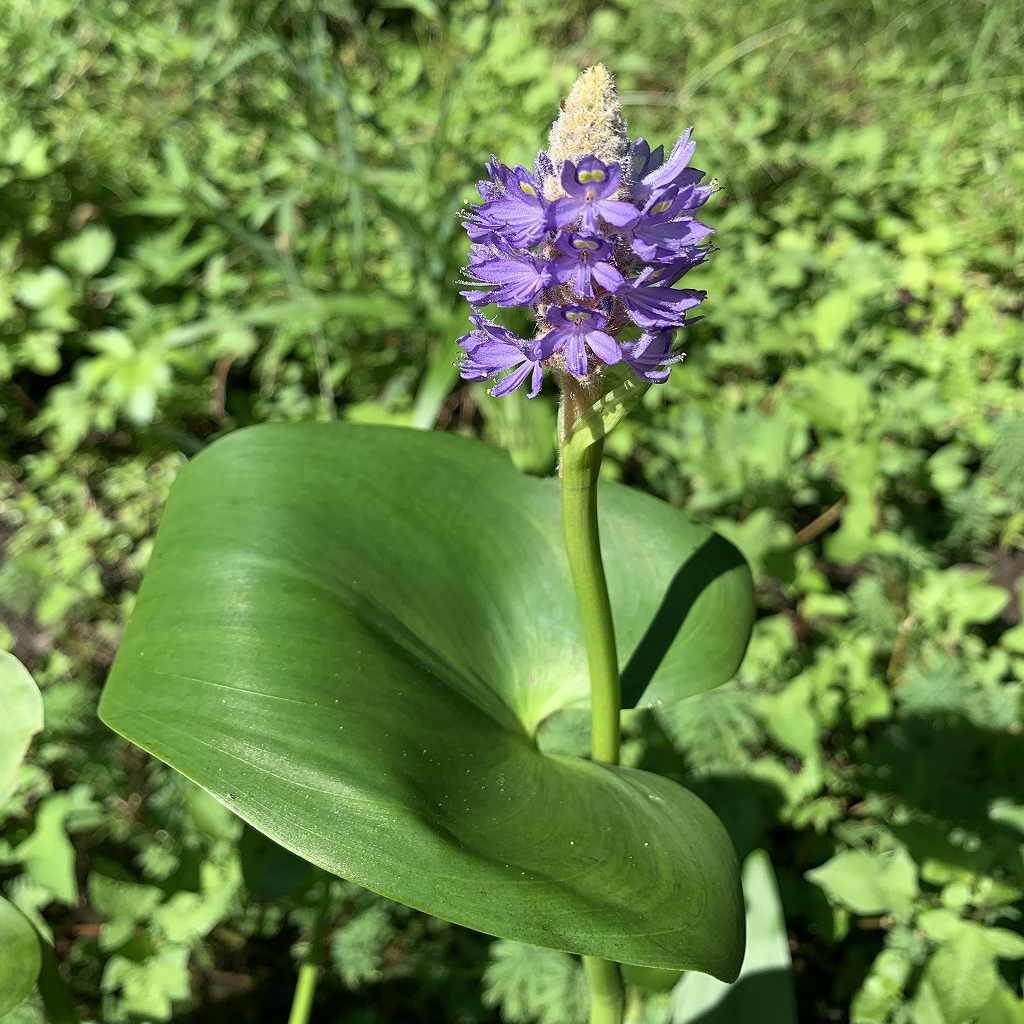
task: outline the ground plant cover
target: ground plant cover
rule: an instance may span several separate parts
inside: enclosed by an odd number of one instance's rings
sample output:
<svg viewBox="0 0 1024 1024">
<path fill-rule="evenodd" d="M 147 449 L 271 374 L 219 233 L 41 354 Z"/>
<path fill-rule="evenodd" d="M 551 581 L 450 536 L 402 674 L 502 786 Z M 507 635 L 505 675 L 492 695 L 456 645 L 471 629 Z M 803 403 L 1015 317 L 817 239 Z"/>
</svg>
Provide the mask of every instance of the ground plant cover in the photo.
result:
<svg viewBox="0 0 1024 1024">
<path fill-rule="evenodd" d="M 1024 1020 L 1024 323 L 1024 89 L 1021 10 L 1014 2 L 616 3 L 456 0 L 187 0 L 183 3 L 9 0 L 0 11 L 0 578 L 0 653 L 4 703 L 0 752 L 0 1021 L 197 1022 L 287 1020 L 298 963 L 322 960 L 313 1020 L 582 1024 L 588 1017 L 585 975 L 576 956 L 509 938 L 495 939 L 390 901 L 291 855 L 197 785 L 110 731 L 96 713 L 172 484 L 189 462 L 224 491 L 240 485 L 226 460 L 257 424 L 328 423 L 397 445 L 398 427 L 488 442 L 495 490 L 515 468 L 540 503 L 556 464 L 556 389 L 489 399 L 484 385 L 459 379 L 457 340 L 468 328 L 462 296 L 469 247 L 459 222 L 490 154 L 529 166 L 577 73 L 600 60 L 612 70 L 633 133 L 671 142 L 690 124 L 718 189 L 705 208 L 715 253 L 684 282 L 709 293 L 668 382 L 651 388 L 606 441 L 601 483 L 613 504 L 661 499 L 736 546 L 752 570 L 757 616 L 743 662 L 728 684 L 680 700 L 643 703 L 623 715 L 622 765 L 662 774 L 699 796 L 724 824 L 742 864 L 748 941 L 741 979 L 730 988 L 704 974 L 627 970 L 625 1019 L 632 1023 L 1022 1024 Z M 548 720 L 541 745 L 585 756 L 592 737 L 572 707 Z M 28 987 L 9 970 L 16 947 L 39 957 Z M 623 674 L 636 701 L 656 659 Z M 611 582 L 631 549 L 605 543 Z M 504 321 L 529 336 L 529 316 L 514 312 Z M 347 476 L 368 475 L 375 448 Z"/>
</svg>

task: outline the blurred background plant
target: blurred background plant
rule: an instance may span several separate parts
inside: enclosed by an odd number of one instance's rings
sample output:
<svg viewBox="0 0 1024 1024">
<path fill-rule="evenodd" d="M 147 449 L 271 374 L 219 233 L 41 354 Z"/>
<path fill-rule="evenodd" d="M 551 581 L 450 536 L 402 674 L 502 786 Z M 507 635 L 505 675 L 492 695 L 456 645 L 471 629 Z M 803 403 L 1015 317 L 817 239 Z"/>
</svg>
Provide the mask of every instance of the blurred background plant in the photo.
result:
<svg viewBox="0 0 1024 1024">
<path fill-rule="evenodd" d="M 28 664 L 42 687 L 47 725 L 0 816 L 1 890 L 53 943 L 84 1020 L 261 1022 L 287 1013 L 292 957 L 302 953 L 323 883 L 198 790 L 100 727 L 94 709 L 169 486 L 185 459 L 218 435 L 256 421 L 321 417 L 467 432 L 504 446 L 525 471 L 553 467 L 553 398 L 482 403 L 453 366 L 464 313 L 454 283 L 467 255 L 456 220 L 490 151 L 529 162 L 577 69 L 603 59 L 616 71 L 633 132 L 669 142 L 690 121 L 722 190 L 709 213 L 721 249 L 695 283 L 711 292 L 707 319 L 686 334 L 690 358 L 610 439 L 607 473 L 667 499 L 729 534 L 755 566 L 761 615 L 747 660 L 734 684 L 670 710 L 629 715 L 627 758 L 686 780 L 727 820 L 740 852 L 768 851 L 787 921 L 785 941 L 767 940 L 765 964 L 792 973 L 802 1020 L 862 1024 L 1020 1024 L 1024 889 L 1024 623 L 1024 194 L 1023 20 L 1013 0 L 717 3 L 435 0 L 7 0 L 0 14 L 0 644 Z M 579 969 L 573 958 L 467 933 L 336 881 L 329 888 L 334 930 L 319 1019 L 373 1022 L 428 1019 L 576 1024 L 584 1019 Z M 634 977 L 632 1022 L 682 1024 L 794 1019 L 785 999 L 724 1003 L 692 982 Z M 772 916 L 770 871 L 752 859 L 750 878 Z M 43 1020 L 33 1000 L 2 1020 Z"/>
</svg>

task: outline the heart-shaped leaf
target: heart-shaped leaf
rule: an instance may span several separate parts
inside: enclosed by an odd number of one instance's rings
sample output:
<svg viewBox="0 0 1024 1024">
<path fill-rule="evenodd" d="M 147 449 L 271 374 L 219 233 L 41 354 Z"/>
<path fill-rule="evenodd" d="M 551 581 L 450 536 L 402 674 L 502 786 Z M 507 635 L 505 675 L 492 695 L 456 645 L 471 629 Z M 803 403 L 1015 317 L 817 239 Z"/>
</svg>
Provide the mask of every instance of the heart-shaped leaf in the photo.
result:
<svg viewBox="0 0 1024 1024">
<path fill-rule="evenodd" d="M 271 425 L 240 432 L 217 443 L 183 471 L 172 492 L 140 596 L 100 706 L 105 722 L 212 792 L 256 828 L 308 860 L 395 900 L 488 933 L 619 961 L 735 977 L 743 947 L 743 914 L 734 853 L 722 826 L 704 804 L 672 781 L 640 771 L 539 752 L 534 738 L 539 722 L 587 697 L 586 659 L 560 536 L 558 481 L 524 478 L 499 451 L 450 435 L 343 425 Z M 601 528 L 627 690 L 647 702 L 677 699 L 722 683 L 736 670 L 752 618 L 750 575 L 735 549 L 665 504 L 615 485 L 601 486 Z"/>
</svg>

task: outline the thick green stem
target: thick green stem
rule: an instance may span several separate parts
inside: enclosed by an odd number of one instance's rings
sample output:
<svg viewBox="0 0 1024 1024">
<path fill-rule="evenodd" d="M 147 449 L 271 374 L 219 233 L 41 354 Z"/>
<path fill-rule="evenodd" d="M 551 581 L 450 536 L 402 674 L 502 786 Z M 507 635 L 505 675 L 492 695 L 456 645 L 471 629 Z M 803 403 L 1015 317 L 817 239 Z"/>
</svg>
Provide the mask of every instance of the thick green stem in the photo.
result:
<svg viewBox="0 0 1024 1024">
<path fill-rule="evenodd" d="M 603 447 L 600 442 L 583 449 L 567 462 L 565 448 L 560 469 L 564 539 L 583 629 L 590 679 L 592 719 L 592 752 L 594 759 L 611 764 L 618 764 L 620 745 L 620 684 L 614 628 L 601 555 L 597 515 L 597 481 Z"/>
<path fill-rule="evenodd" d="M 324 955 L 329 921 L 331 877 L 325 873 L 321 880 L 321 892 L 309 952 L 300 967 L 287 1024 L 308 1024 L 310 1017 L 320 970 L 320 965 Z"/>
<path fill-rule="evenodd" d="M 593 957 L 583 957 L 584 967 L 586 972 L 590 994 L 590 1024 L 622 1024 L 625 1000 L 624 988 L 619 966 L 612 962 Z"/>
<path fill-rule="evenodd" d="M 560 465 L 562 511 L 565 545 L 582 624 L 590 677 L 593 760 L 618 765 L 620 750 L 620 682 L 614 627 L 601 554 L 597 512 L 597 484 L 603 449 L 603 441 L 581 448 L 565 444 L 574 420 L 588 404 L 586 392 L 567 377 L 562 412 L 562 459 Z M 590 992 L 590 1024 L 621 1024 L 624 1011 L 624 989 L 619 964 L 586 955 L 583 959 Z"/>
</svg>

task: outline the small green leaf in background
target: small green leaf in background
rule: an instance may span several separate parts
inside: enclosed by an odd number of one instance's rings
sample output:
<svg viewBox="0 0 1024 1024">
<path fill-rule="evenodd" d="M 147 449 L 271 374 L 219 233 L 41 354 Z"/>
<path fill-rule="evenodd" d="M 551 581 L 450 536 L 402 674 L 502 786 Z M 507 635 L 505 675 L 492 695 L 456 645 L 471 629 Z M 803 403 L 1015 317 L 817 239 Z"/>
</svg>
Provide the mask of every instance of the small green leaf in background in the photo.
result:
<svg viewBox="0 0 1024 1024">
<path fill-rule="evenodd" d="M 0 897 L 0 1015 L 7 1013 L 23 1002 L 34 989 L 42 963 L 38 936 L 32 924 L 14 905 Z"/>
<path fill-rule="evenodd" d="M 4 709 L 0 717 L 0 805 L 4 804 L 11 796 L 16 786 L 19 767 L 27 751 L 32 737 L 43 728 L 43 707 L 41 695 L 30 674 L 13 655 L 0 650 L 0 708 Z"/>
<path fill-rule="evenodd" d="M 886 948 L 875 959 L 868 974 L 853 1000 L 851 1007 L 851 1024 L 885 1024 L 903 999 L 905 988 L 913 968 L 913 961 L 904 950 Z"/>
<path fill-rule="evenodd" d="M 101 918 L 105 919 L 100 936 L 100 946 L 106 950 L 115 950 L 130 939 L 137 924 L 149 918 L 162 899 L 162 892 L 157 886 L 140 884 L 125 876 L 112 865 L 108 868 L 99 863 L 90 873 L 88 879 L 88 893 L 90 904 Z"/>
<path fill-rule="evenodd" d="M 106 267 L 114 251 L 115 245 L 114 237 L 106 227 L 94 225 L 85 228 L 76 236 L 60 244 L 55 251 L 57 260 L 61 265 L 83 277 L 93 276 Z"/>
<path fill-rule="evenodd" d="M 510 1024 L 584 1024 L 587 1018 L 588 995 L 586 979 L 579 961 L 567 954 L 502 939 L 493 944 L 490 951 L 491 961 L 484 974 L 484 1005 L 500 1008 L 502 1019 Z"/>
<path fill-rule="evenodd" d="M 54 899 L 70 905 L 78 902 L 78 886 L 75 865 L 75 851 L 67 833 L 94 826 L 101 820 L 99 807 L 92 799 L 88 787 L 80 784 L 68 790 L 50 794 L 41 801 L 36 817 L 34 831 L 13 850 L 14 859 L 21 863 L 32 880 L 50 891 Z"/>
<path fill-rule="evenodd" d="M 164 1021 L 170 1019 L 174 1001 L 189 997 L 188 947 L 171 946 L 138 963 L 124 955 L 115 955 L 107 962 L 101 981 L 101 990 L 107 994 L 117 993 L 120 998 L 120 1008 L 129 1020 L 136 1019 Z"/>
<path fill-rule="evenodd" d="M 914 1003 L 916 1024 L 964 1024 L 978 1020 L 985 1024 L 1018 1024 L 1024 1017 L 1024 1005 L 1001 980 L 998 960 L 1024 960 L 1024 937 L 1008 928 L 986 926 L 960 917 L 949 909 L 932 909 L 924 912 L 917 918 L 917 926 L 924 935 L 938 946 L 926 966 Z"/>
<path fill-rule="evenodd" d="M 385 948 L 396 932 L 386 905 L 378 904 L 369 907 L 338 928 L 331 939 L 331 957 L 337 972 L 348 988 L 354 989 L 379 979 Z"/>
<path fill-rule="evenodd" d="M 1009 987 L 1001 978 L 997 983 L 994 992 L 978 1018 L 978 1024 L 1024 1024 L 1024 1000 Z"/>
<path fill-rule="evenodd" d="M 976 1019 L 995 994 L 999 979 L 995 955 L 980 929 L 965 929 L 937 950 L 927 964 L 914 1005 L 915 1024 L 965 1024 Z"/>
<path fill-rule="evenodd" d="M 836 855 L 823 865 L 806 873 L 807 879 L 822 888 L 831 900 L 857 914 L 866 915 L 890 913 L 901 916 L 909 911 L 918 892 L 916 864 L 903 848 L 899 848 L 890 853 L 881 854 L 858 850 L 847 850 Z"/>
<path fill-rule="evenodd" d="M 22 273 L 17 280 L 14 296 L 24 305 L 34 310 L 44 310 L 50 308 L 63 309 L 70 304 L 73 293 L 70 280 L 64 272 L 55 267 L 45 267 L 37 271 Z"/>
</svg>

